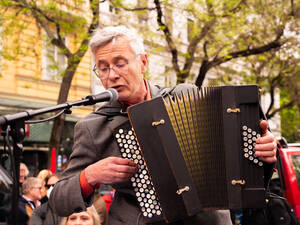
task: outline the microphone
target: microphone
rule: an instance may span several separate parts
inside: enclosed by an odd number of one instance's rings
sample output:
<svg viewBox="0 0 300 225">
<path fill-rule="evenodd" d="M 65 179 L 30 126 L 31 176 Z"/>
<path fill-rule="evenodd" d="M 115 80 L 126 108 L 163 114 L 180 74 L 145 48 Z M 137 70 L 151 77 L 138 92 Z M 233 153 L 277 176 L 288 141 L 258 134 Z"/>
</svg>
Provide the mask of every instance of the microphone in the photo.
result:
<svg viewBox="0 0 300 225">
<path fill-rule="evenodd" d="M 63 109 L 69 109 L 73 106 L 88 105 L 92 105 L 96 103 L 101 102 L 110 101 L 108 102 L 114 101 L 118 99 L 118 93 L 115 89 L 111 88 L 110 88 L 105 91 L 101 93 L 94 95 L 90 95 L 85 97 L 78 101 L 74 102 L 67 102 L 56 106 L 52 106 L 45 108 L 34 110 L 29 110 L 22 112 L 16 113 L 16 114 L 0 116 L 0 128 L 4 125 L 9 124 L 17 120 L 21 119 L 26 120 L 34 116 Z"/>
<path fill-rule="evenodd" d="M 105 91 L 98 94 L 86 96 L 84 99 L 88 101 L 83 104 L 86 105 L 92 105 L 99 102 L 104 102 L 108 101 L 110 102 L 114 101 L 118 99 L 118 93 L 115 89 L 111 88 L 110 88 Z"/>
</svg>

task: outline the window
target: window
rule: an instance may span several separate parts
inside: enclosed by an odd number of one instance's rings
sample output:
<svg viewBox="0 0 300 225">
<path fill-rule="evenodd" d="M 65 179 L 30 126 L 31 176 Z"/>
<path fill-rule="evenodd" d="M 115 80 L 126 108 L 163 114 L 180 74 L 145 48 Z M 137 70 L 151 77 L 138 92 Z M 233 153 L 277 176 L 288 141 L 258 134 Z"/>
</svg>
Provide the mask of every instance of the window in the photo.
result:
<svg viewBox="0 0 300 225">
<path fill-rule="evenodd" d="M 43 65 L 42 78 L 44 80 L 60 82 L 62 79 L 63 72 L 64 72 L 67 66 L 67 59 L 66 57 L 59 48 L 50 43 L 49 42 L 48 40 L 44 40 L 43 45 L 43 56 L 42 61 Z"/>
<path fill-rule="evenodd" d="M 299 189 L 300 191 L 300 155 L 292 155 L 291 157 L 293 165 L 294 171 L 295 171 L 296 179 L 298 183 Z"/>
</svg>

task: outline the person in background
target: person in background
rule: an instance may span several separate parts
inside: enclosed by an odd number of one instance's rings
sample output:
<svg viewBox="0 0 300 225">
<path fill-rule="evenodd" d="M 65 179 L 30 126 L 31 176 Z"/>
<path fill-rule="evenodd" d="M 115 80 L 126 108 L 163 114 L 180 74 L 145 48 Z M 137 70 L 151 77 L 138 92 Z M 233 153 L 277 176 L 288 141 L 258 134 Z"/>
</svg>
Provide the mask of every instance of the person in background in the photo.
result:
<svg viewBox="0 0 300 225">
<path fill-rule="evenodd" d="M 42 183 L 42 196 L 41 203 L 47 202 L 48 200 L 47 193 L 47 189 L 45 185 L 46 185 L 47 181 L 52 173 L 51 171 L 47 169 L 45 169 L 41 170 L 38 174 L 37 177 L 41 179 Z"/>
<path fill-rule="evenodd" d="M 100 223 L 99 216 L 97 213 L 97 212 L 93 205 L 92 206 L 87 208 L 86 211 L 78 212 L 79 213 L 74 213 L 69 216 L 68 217 L 63 219 L 60 225 L 101 225 Z"/>
<path fill-rule="evenodd" d="M 107 215 L 108 213 L 105 200 L 103 198 L 100 193 L 95 193 L 93 204 L 99 216 L 99 221 L 101 225 L 105 225 L 107 220 Z"/>
<path fill-rule="evenodd" d="M 29 174 L 29 171 L 26 165 L 26 164 L 21 162 L 20 165 L 19 179 L 19 183 L 21 187 L 23 183 L 26 178 Z"/>
<path fill-rule="evenodd" d="M 49 206 L 48 201 L 42 204 L 38 207 L 35 208 L 32 214 L 30 221 L 30 225 L 59 225 L 62 218 L 57 215 L 57 214 L 53 212 L 52 208 Z M 45 184 L 46 194 L 47 199 L 48 199 L 52 190 L 54 186 L 60 178 L 60 174 L 56 173 L 50 175 Z"/>
<path fill-rule="evenodd" d="M 33 177 L 29 177 L 24 180 L 24 181 L 22 185 L 22 196 L 19 197 L 18 206 L 18 225 L 28 225 L 31 216 L 34 209 L 40 205 L 41 193 L 42 186 L 41 181 L 39 178 Z M 8 218 L 8 225 L 12 224 L 12 217 L 16 215 L 10 215 Z"/>
<path fill-rule="evenodd" d="M 62 177 L 51 193 L 50 203 L 56 212 L 63 216 L 67 216 L 75 212 L 84 210 L 92 203 L 94 191 L 102 184 L 110 184 L 116 189 L 113 201 L 109 208 L 108 225 L 142 225 L 146 224 L 140 208 L 133 188 L 129 179 L 138 171 L 138 166 L 133 160 L 122 158 L 118 144 L 112 131 L 129 120 L 126 110 L 128 106 L 140 103 L 161 95 L 166 89 L 153 85 L 143 77 L 147 70 L 147 55 L 144 49 L 143 40 L 135 30 L 120 26 L 115 27 L 108 27 L 96 29 L 89 43 L 95 64 L 94 71 L 100 79 L 105 89 L 114 88 L 118 93 L 118 100 L 107 103 L 77 123 L 74 132 L 74 144 L 68 167 L 62 174 Z M 266 167 L 268 174 L 272 172 L 273 163 L 276 162 L 276 144 L 274 136 L 268 130 L 267 121 L 262 121 L 260 125 L 263 135 L 255 141 L 256 156 L 270 166 Z M 225 225 L 232 224 L 229 210 L 211 210 L 201 212 L 195 216 L 187 219 L 193 219 L 194 224 L 205 225 Z M 172 95 L 197 88 L 190 84 L 180 84 L 168 90 L 168 94 Z M 168 224 L 161 220 L 158 225 Z M 270 178 L 266 175 L 265 180 Z"/>
</svg>

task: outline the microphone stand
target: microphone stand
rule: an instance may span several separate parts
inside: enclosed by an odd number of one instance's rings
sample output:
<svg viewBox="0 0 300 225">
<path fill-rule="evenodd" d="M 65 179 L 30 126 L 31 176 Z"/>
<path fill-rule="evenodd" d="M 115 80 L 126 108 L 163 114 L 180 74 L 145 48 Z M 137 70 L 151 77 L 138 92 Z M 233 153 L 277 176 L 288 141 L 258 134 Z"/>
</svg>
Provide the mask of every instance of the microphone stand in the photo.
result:
<svg viewBox="0 0 300 225">
<path fill-rule="evenodd" d="M 25 137 L 25 123 L 31 124 L 45 122 L 53 119 L 61 115 L 62 113 L 71 114 L 72 112 L 70 109 L 74 106 L 88 105 L 92 105 L 98 102 L 97 96 L 90 95 L 82 99 L 74 102 L 68 102 L 54 106 L 44 108 L 36 110 L 29 110 L 10 115 L 0 116 L 0 126 L 2 129 L 2 134 L 4 142 L 4 147 L 8 146 L 8 150 L 10 157 L 13 183 L 12 198 L 11 212 L 12 218 L 12 225 L 17 225 L 18 219 L 18 210 L 19 188 L 19 175 L 20 159 L 22 155 L 23 149 L 23 141 Z M 33 121 L 28 121 L 33 117 L 38 115 L 45 114 L 51 112 L 57 111 L 61 110 L 60 112 L 53 116 L 46 119 Z M 102 101 L 108 101 L 111 99 L 107 98 L 108 99 L 102 99 Z M 3 152 L 6 152 L 5 147 Z"/>
</svg>

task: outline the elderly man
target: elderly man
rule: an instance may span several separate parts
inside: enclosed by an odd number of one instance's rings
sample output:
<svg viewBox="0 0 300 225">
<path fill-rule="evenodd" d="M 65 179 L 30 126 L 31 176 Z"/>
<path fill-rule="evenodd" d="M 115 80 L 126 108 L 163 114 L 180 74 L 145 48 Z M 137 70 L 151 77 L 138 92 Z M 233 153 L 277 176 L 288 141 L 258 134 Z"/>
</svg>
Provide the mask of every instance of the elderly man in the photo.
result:
<svg viewBox="0 0 300 225">
<path fill-rule="evenodd" d="M 18 208 L 18 225 L 28 225 L 31 216 L 33 211 L 36 207 L 40 205 L 41 194 L 42 184 L 41 180 L 39 178 L 33 177 L 29 177 L 23 182 L 22 187 L 22 196 L 19 197 Z M 11 224 L 12 219 L 11 216 L 15 216 L 16 215 L 11 215 L 8 219 L 8 224 Z"/>
<path fill-rule="evenodd" d="M 29 174 L 29 171 L 25 163 L 20 163 L 20 167 L 19 178 L 19 183 L 21 187 L 23 183 L 26 178 Z"/>
<path fill-rule="evenodd" d="M 127 107 L 148 100 L 161 94 L 162 89 L 149 83 L 143 77 L 147 69 L 147 57 L 143 45 L 143 41 L 135 31 L 121 26 L 118 27 L 108 27 L 96 30 L 90 42 L 90 46 L 95 62 L 94 70 L 101 80 L 103 87 L 116 89 L 119 95 L 119 99 L 104 106 L 104 112 L 100 109 L 99 113 L 92 113 L 78 123 L 75 128 L 75 143 L 68 167 L 51 193 L 50 202 L 56 212 L 62 216 L 66 216 L 79 211 L 85 210 L 92 202 L 93 190 L 101 184 L 111 184 L 116 190 L 115 196 L 109 211 L 108 225 L 145 224 L 145 220 L 141 214 L 133 189 L 129 180 L 137 171 L 137 165 L 131 160 L 122 158 L 117 144 L 111 131 L 129 119 L 125 112 Z M 276 161 L 276 146 L 274 138 L 267 130 L 267 125 L 265 121 L 260 124 L 264 132 L 263 137 L 257 139 L 256 154 L 263 161 L 271 164 Z M 228 211 L 210 211 L 198 213 L 196 224 L 202 225 L 207 224 L 232 224 Z M 191 85 L 184 84 L 174 87 L 171 94 L 194 87 Z M 165 224 L 162 220 L 159 224 Z"/>
</svg>

